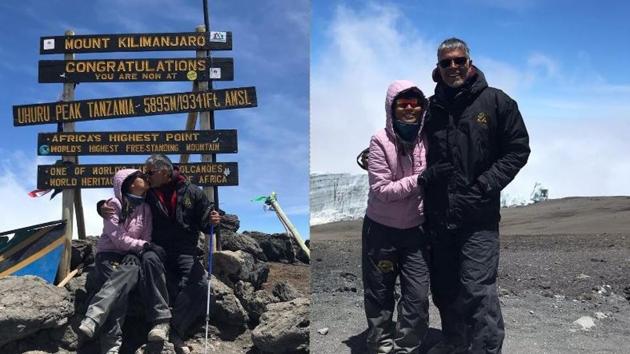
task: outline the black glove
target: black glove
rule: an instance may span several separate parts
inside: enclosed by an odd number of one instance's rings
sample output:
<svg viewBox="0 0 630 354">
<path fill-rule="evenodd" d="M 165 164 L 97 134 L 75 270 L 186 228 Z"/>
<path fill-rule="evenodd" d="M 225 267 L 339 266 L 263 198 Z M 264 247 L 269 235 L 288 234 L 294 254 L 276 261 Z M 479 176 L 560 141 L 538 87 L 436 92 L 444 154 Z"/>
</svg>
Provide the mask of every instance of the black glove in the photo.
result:
<svg viewBox="0 0 630 354">
<path fill-rule="evenodd" d="M 367 148 L 363 150 L 358 154 L 356 159 L 357 163 L 362 169 L 367 170 L 368 168 L 368 160 L 369 148 Z"/>
<path fill-rule="evenodd" d="M 143 249 L 143 253 L 148 251 L 152 251 L 156 253 L 162 262 L 166 262 L 166 252 L 163 247 L 151 242 L 148 242 L 144 244 Z"/>
<path fill-rule="evenodd" d="M 418 176 L 418 185 L 425 187 L 432 184 L 441 179 L 447 178 L 454 173 L 455 169 L 451 162 L 443 162 L 429 167 Z"/>
<path fill-rule="evenodd" d="M 103 219 L 104 217 L 101 213 L 101 207 L 105 204 L 106 200 L 101 200 L 97 202 L 97 211 L 98 215 L 102 217 Z"/>
</svg>

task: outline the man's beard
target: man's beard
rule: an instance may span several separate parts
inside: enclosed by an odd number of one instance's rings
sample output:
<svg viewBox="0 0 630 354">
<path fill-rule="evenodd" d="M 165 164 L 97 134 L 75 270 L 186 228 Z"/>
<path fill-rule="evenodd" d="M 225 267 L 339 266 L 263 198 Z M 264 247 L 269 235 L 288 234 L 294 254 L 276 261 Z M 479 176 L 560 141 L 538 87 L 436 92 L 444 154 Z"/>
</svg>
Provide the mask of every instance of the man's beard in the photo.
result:
<svg viewBox="0 0 630 354">
<path fill-rule="evenodd" d="M 465 79 L 463 78 L 455 80 L 451 83 L 445 81 L 445 82 L 447 85 L 448 86 L 455 89 L 459 88 L 465 83 Z"/>
</svg>

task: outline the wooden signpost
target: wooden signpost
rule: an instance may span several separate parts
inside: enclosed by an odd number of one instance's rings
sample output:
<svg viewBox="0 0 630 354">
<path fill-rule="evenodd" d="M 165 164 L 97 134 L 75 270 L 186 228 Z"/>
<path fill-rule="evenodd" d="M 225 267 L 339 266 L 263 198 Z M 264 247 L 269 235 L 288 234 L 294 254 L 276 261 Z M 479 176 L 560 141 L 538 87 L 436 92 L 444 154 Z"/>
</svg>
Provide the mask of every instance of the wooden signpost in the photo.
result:
<svg viewBox="0 0 630 354">
<path fill-rule="evenodd" d="M 118 170 L 126 168 L 135 169 L 142 169 L 144 164 L 94 164 L 74 165 L 70 164 L 38 165 L 37 188 L 44 189 L 104 188 L 112 187 L 112 177 Z M 217 162 L 213 163 L 190 163 L 177 165 L 179 171 L 193 183 L 200 186 L 233 186 L 238 185 L 238 167 L 236 162 Z"/>
<path fill-rule="evenodd" d="M 155 153 L 170 154 L 211 153 L 237 153 L 237 130 L 193 130 L 191 131 L 150 131 L 116 132 L 38 133 L 38 145 L 37 152 L 39 156 L 56 155 L 147 155 Z"/>
<path fill-rule="evenodd" d="M 202 111 L 209 110 L 221 110 L 254 107 L 258 106 L 255 87 L 242 87 L 207 91 L 173 93 L 88 100 L 83 100 L 68 102 L 55 102 L 13 106 L 13 118 L 14 126 L 32 125 L 118 118 L 132 117 Z"/>
<path fill-rule="evenodd" d="M 233 81 L 233 62 L 232 58 L 178 58 L 153 59 L 143 58 L 139 59 L 103 59 L 81 60 L 39 60 L 39 83 L 93 82 L 111 82 L 128 81 L 132 82 L 151 81 L 205 81 L 209 80 L 226 81 Z"/>
<path fill-rule="evenodd" d="M 39 60 L 39 83 L 64 83 L 62 101 L 13 106 L 13 126 L 57 124 L 57 133 L 39 133 L 37 151 L 39 156 L 63 156 L 58 164 L 38 166 L 37 187 L 41 189 L 63 189 L 63 219 L 67 221 L 66 250 L 59 267 L 58 280 L 68 276 L 74 211 L 77 217 L 80 238 L 85 238 L 80 192 L 82 188 L 112 188 L 112 176 L 121 168 L 143 169 L 143 164 L 78 164 L 78 155 L 149 155 L 155 153 L 182 155 L 180 164 L 176 165 L 180 172 L 196 185 L 215 189 L 204 188 L 207 196 L 218 208 L 218 195 L 216 186 L 238 186 L 238 166 L 236 162 L 216 162 L 215 153 L 237 153 L 237 130 L 214 130 L 213 111 L 218 110 L 257 107 L 256 87 L 243 87 L 212 90 L 212 82 L 234 80 L 233 58 L 210 58 L 210 50 L 232 50 L 232 32 L 206 32 L 207 24 L 196 28 L 196 32 L 77 35 L 68 30 L 64 36 L 45 36 L 40 38 L 40 54 L 64 54 L 64 60 Z M 137 82 L 141 81 L 188 81 L 193 83 L 192 92 L 182 92 L 123 97 L 74 100 L 75 83 L 92 82 Z M 74 122 L 170 114 L 188 113 L 186 130 L 168 131 L 74 132 Z M 161 51 L 168 50 L 196 50 L 195 58 L 177 58 L 101 59 L 75 60 L 74 53 Z M 200 163 L 188 163 L 188 155 L 194 153 L 203 155 Z M 197 112 L 201 112 L 201 130 L 195 130 Z"/>
<path fill-rule="evenodd" d="M 194 32 L 174 33 L 142 33 L 120 34 L 84 35 L 68 36 L 49 36 L 40 38 L 40 54 L 86 53 L 103 52 L 161 51 L 174 50 L 232 50 L 232 33 L 212 31 L 208 39 L 205 33 Z"/>
</svg>

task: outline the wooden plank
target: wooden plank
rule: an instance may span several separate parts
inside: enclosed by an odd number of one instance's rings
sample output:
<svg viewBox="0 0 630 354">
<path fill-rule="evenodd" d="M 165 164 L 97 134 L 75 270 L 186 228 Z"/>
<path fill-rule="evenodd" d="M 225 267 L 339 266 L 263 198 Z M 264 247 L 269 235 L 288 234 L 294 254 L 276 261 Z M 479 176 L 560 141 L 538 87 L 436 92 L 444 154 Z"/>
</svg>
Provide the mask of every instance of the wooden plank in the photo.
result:
<svg viewBox="0 0 630 354">
<path fill-rule="evenodd" d="M 101 59 L 79 60 L 39 60 L 39 83 L 95 82 L 130 82 L 153 81 L 181 81 L 206 80 L 229 81 L 233 80 L 233 58 L 140 58 L 138 59 Z"/>
<path fill-rule="evenodd" d="M 75 269 L 68 274 L 63 280 L 56 285 L 56 286 L 60 288 L 65 286 L 82 268 L 82 265 L 81 265 Z"/>
<path fill-rule="evenodd" d="M 40 54 L 79 53 L 102 52 L 126 52 L 149 51 L 188 50 L 232 50 L 232 32 L 212 31 L 209 40 L 204 33 L 191 32 L 171 33 L 138 33 L 116 34 L 83 35 L 69 36 L 48 36 L 40 37 Z"/>
<path fill-rule="evenodd" d="M 240 87 L 202 92 L 186 92 L 139 96 L 122 97 L 88 100 L 80 100 L 69 102 L 51 102 L 47 103 L 13 106 L 13 126 L 35 125 L 65 122 L 95 120 L 181 113 L 188 112 L 195 112 L 203 110 L 218 110 L 257 107 L 256 87 Z"/>
<path fill-rule="evenodd" d="M 216 130 L 184 131 L 144 131 L 122 132 L 86 132 L 64 133 L 38 133 L 38 155 L 42 156 L 69 155 L 146 155 L 155 153 L 170 154 L 197 153 L 237 153 L 237 130 Z"/>
<path fill-rule="evenodd" d="M 116 171 L 125 168 L 143 169 L 144 164 L 95 164 L 73 165 L 38 165 L 37 189 L 41 189 L 62 188 L 60 189 L 81 188 L 97 188 L 112 187 L 112 178 Z M 177 165 L 181 173 L 187 177 L 191 182 L 199 186 L 233 186 L 238 185 L 238 167 L 236 162 L 217 162 L 213 163 L 195 163 L 181 164 Z"/>
</svg>

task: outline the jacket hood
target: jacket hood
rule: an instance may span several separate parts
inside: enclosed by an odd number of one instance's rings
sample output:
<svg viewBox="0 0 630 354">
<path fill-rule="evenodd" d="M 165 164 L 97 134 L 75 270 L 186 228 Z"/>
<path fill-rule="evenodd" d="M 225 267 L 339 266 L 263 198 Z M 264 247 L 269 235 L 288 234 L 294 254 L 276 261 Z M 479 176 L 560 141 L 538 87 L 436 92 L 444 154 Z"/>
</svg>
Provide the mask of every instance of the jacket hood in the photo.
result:
<svg viewBox="0 0 630 354">
<path fill-rule="evenodd" d="M 121 201 L 121 203 L 123 199 L 122 196 L 122 191 L 121 191 L 123 183 L 127 177 L 131 176 L 130 175 L 142 171 L 140 171 L 136 169 L 122 169 L 118 171 L 114 174 L 113 181 L 113 185 L 114 193 L 115 197 Z"/>
<path fill-rule="evenodd" d="M 412 81 L 404 80 L 397 80 L 390 84 L 387 91 L 385 103 L 386 117 L 386 124 L 385 128 L 388 134 L 397 138 L 397 135 L 394 130 L 393 125 L 393 104 L 397 96 L 404 92 L 411 91 L 415 91 L 421 97 L 423 112 L 419 119 L 419 123 L 422 125 L 425 113 L 427 110 L 427 101 L 423 92 Z"/>
</svg>

